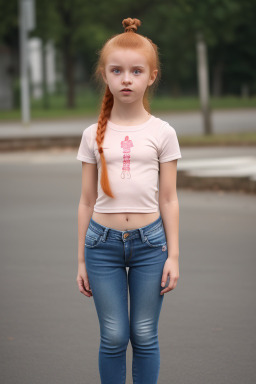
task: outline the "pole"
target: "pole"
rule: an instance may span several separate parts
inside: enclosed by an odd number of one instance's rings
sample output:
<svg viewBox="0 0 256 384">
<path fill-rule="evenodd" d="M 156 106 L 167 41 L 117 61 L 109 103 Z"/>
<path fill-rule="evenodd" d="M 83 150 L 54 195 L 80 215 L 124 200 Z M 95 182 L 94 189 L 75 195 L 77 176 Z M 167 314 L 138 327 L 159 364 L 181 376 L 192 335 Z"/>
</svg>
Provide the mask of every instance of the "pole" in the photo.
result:
<svg viewBox="0 0 256 384">
<path fill-rule="evenodd" d="M 30 107 L 29 90 L 28 67 L 28 50 L 27 37 L 27 33 L 25 25 L 25 9 L 23 0 L 19 0 L 19 12 L 20 34 L 20 73 L 21 95 L 21 102 L 22 122 L 24 126 L 28 126 L 30 122 Z"/>
<path fill-rule="evenodd" d="M 203 118 L 204 131 L 207 135 L 212 133 L 211 112 L 210 114 L 209 97 L 208 74 L 207 53 L 206 46 L 203 35 L 201 33 L 197 33 L 197 56 L 198 72 L 199 92 L 202 112 Z"/>
<path fill-rule="evenodd" d="M 34 0 L 19 0 L 19 27 L 20 31 L 19 35 L 20 49 L 20 70 L 21 100 L 22 122 L 23 126 L 29 126 L 30 122 L 30 104 L 29 81 L 28 71 L 29 61 L 29 52 L 28 45 L 27 32 L 35 28 L 35 11 Z"/>
</svg>

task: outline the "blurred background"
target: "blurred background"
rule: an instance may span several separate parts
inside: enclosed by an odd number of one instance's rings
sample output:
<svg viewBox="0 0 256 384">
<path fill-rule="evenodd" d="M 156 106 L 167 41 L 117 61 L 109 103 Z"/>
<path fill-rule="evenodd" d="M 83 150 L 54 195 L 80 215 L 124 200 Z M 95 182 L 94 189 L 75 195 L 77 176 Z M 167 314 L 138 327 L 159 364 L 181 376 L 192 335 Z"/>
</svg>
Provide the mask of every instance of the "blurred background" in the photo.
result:
<svg viewBox="0 0 256 384">
<path fill-rule="evenodd" d="M 77 211 L 81 190 L 81 163 L 76 157 L 83 130 L 97 120 L 101 102 L 100 91 L 93 78 L 98 52 L 108 38 L 123 31 L 122 20 L 128 17 L 141 19 L 142 24 L 138 32 L 146 36 L 158 45 L 162 71 L 161 81 L 151 101 L 151 113 L 170 123 L 177 131 L 182 157 L 178 162 L 177 188 L 180 207 L 180 277 L 176 288 L 165 296 L 159 323 L 159 339 L 161 354 L 159 383 L 202 384 L 252 384 L 256 382 L 255 354 L 256 350 L 255 252 L 256 192 L 256 32 L 255 24 L 256 0 L 204 0 L 148 1 L 120 0 L 89 2 L 85 0 L 0 0 L 0 241 L 1 247 L 0 266 L 0 361 L 1 383 L 68 383 L 72 382 L 99 383 L 98 358 L 100 332 L 93 300 L 81 295 L 76 284 L 77 264 Z M 129 343 L 127 354 L 127 384 L 132 384 L 132 349 Z"/>
<path fill-rule="evenodd" d="M 99 105 L 99 100 L 92 77 L 95 62 L 97 58 L 97 52 L 108 38 L 117 33 L 123 32 L 122 19 L 134 15 L 141 20 L 142 24 L 138 32 L 150 38 L 158 45 L 162 67 L 162 77 L 156 96 L 152 102 L 152 108 L 159 111 L 182 110 L 197 110 L 199 106 L 197 66 L 198 62 L 196 48 L 198 32 L 202 34 L 207 50 L 211 108 L 255 107 L 256 79 L 255 67 L 256 61 L 255 42 L 256 34 L 254 22 L 256 7 L 255 1 L 251 0 L 240 1 L 236 0 L 208 0 L 200 3 L 194 0 L 160 1 L 137 1 L 114 0 L 110 3 L 98 0 L 97 5 L 83 0 L 64 1 L 56 0 L 33 1 L 26 0 L 22 2 L 34 4 L 34 27 L 27 32 L 28 44 L 28 60 L 32 115 L 36 118 L 43 117 L 84 116 L 95 113 Z M 0 0 L 1 12 L 0 49 L 1 58 L 0 77 L 0 99 L 1 119 L 18 119 L 20 115 L 20 93 L 21 83 L 19 66 L 21 51 L 19 43 L 19 2 L 12 0 L 8 1 Z"/>
</svg>

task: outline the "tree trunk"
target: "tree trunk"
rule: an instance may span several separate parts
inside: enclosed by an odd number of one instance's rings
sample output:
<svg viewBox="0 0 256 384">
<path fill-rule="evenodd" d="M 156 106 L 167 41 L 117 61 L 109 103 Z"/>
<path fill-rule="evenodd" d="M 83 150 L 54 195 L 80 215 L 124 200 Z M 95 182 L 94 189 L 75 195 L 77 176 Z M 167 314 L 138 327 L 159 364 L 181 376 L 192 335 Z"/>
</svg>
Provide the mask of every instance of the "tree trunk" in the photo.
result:
<svg viewBox="0 0 256 384">
<path fill-rule="evenodd" d="M 223 76 L 223 70 L 224 66 L 222 61 L 220 60 L 219 60 L 214 67 L 213 72 L 213 96 L 218 97 L 220 97 L 222 94 Z"/>
<path fill-rule="evenodd" d="M 203 119 L 204 133 L 207 135 L 212 134 L 212 130 L 211 115 L 209 103 L 209 94 L 208 75 L 207 52 L 206 45 L 204 40 L 204 36 L 199 32 L 197 35 L 197 59 L 198 75 L 199 91 L 202 113 Z"/>
<path fill-rule="evenodd" d="M 67 88 L 67 105 L 66 103 L 67 108 L 74 108 L 75 106 L 75 94 L 74 73 L 74 58 L 70 52 L 70 50 L 67 42 L 67 44 L 64 48 L 64 58 L 65 72 L 65 76 Z"/>
<path fill-rule="evenodd" d="M 47 87 L 46 76 L 46 70 L 47 72 L 46 65 L 46 43 L 43 39 L 42 44 L 42 79 L 43 97 L 43 108 L 45 109 L 49 109 L 49 100 Z"/>
</svg>

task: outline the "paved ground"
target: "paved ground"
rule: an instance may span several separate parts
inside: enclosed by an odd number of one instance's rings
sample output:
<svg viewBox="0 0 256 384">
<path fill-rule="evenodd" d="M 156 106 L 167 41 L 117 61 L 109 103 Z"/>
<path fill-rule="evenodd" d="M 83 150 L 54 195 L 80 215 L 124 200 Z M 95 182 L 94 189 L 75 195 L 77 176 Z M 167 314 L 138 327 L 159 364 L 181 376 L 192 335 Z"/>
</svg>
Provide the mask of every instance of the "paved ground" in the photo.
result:
<svg viewBox="0 0 256 384">
<path fill-rule="evenodd" d="M 45 384 L 100 383 L 98 368 L 99 326 L 93 299 L 87 299 L 79 292 L 76 284 L 77 262 L 77 208 L 80 196 L 81 178 L 81 167 L 78 161 L 49 161 L 49 157 L 44 157 L 39 161 L 22 161 L 20 156 L 11 162 L 0 162 L 1 187 L 0 192 L 1 215 L 0 220 L 1 262 L 0 283 L 1 316 L 0 320 L 1 384 L 30 383 Z M 176 289 L 165 295 L 159 323 L 159 337 L 161 356 L 161 368 L 158 384 L 217 384 L 251 384 L 256 382 L 255 349 L 256 345 L 255 299 L 256 281 L 255 237 L 256 196 L 227 193 L 197 192 L 178 190 L 180 209 L 180 277 Z M 132 384 L 131 370 L 132 350 L 129 343 L 127 353 L 127 384 Z"/>
<path fill-rule="evenodd" d="M 86 127 L 98 120 L 95 116 L 91 118 L 81 119 L 68 119 L 61 121 L 50 121 L 48 122 L 32 121 L 29 127 L 22 127 L 21 123 L 0 122 L 0 139 L 6 138 L 52 136 L 80 136 L 83 130 Z M 251 132 L 256 130 L 256 108 L 254 109 L 228 110 L 222 111 L 219 110 L 212 113 L 213 128 L 215 133 L 240 132 Z M 155 114 L 159 117 L 168 122 L 175 128 L 178 135 L 193 134 L 199 134 L 203 132 L 203 126 L 202 117 L 199 112 L 182 112 L 178 113 L 165 113 Z"/>
<path fill-rule="evenodd" d="M 178 170 L 186 171 L 190 175 L 205 177 L 214 176 L 230 176 L 234 177 L 247 176 L 256 181 L 256 148 L 252 147 L 212 147 L 208 148 L 194 147 L 192 148 L 182 148 L 182 157 L 178 162 Z M 0 163 L 14 163 L 18 162 L 27 163 L 61 163 L 73 163 L 77 162 L 76 158 L 77 150 L 70 149 L 64 150 L 59 150 L 55 149 L 51 150 L 27 151 L 25 152 L 21 151 L 6 153 L 0 153 Z"/>
<path fill-rule="evenodd" d="M 228 190 L 238 190 L 243 189 L 245 192 L 256 193 L 256 147 L 185 147 L 181 149 L 182 157 L 178 162 L 178 185 L 183 188 L 189 186 L 193 187 L 194 189 L 203 188 L 211 189 L 213 185 L 212 181 L 220 188 Z M 0 164 L 30 163 L 31 164 L 70 164 L 77 163 L 76 156 L 77 150 L 71 149 L 53 149 L 52 150 L 24 151 L 0 153 Z M 197 183 L 200 179 L 200 185 Z"/>
</svg>

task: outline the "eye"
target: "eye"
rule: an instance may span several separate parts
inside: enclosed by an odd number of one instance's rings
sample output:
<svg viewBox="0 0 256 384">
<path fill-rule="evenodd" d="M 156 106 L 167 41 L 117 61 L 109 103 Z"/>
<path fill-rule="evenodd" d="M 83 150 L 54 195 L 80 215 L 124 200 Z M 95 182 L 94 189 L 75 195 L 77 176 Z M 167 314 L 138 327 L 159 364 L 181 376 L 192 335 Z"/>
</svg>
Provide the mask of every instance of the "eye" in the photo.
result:
<svg viewBox="0 0 256 384">
<path fill-rule="evenodd" d="M 112 70 L 112 72 L 117 71 L 119 71 L 119 69 L 115 68 Z"/>
<path fill-rule="evenodd" d="M 136 69 L 133 71 L 139 71 L 140 74 L 141 72 L 141 70 L 140 69 Z"/>
</svg>

